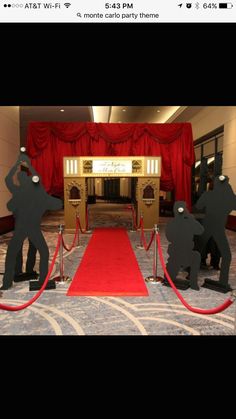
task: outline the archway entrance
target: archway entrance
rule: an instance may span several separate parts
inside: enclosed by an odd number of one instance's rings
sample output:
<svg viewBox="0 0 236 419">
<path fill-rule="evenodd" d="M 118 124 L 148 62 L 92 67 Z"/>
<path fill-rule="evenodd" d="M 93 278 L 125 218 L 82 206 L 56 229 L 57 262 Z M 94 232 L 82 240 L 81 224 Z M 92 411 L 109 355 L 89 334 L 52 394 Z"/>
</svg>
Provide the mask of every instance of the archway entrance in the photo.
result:
<svg viewBox="0 0 236 419">
<path fill-rule="evenodd" d="M 97 180 L 102 179 L 104 190 L 106 187 L 106 196 L 108 200 L 118 195 L 121 179 L 132 178 L 132 187 L 135 194 L 134 202 L 137 218 L 136 223 L 138 224 L 141 214 L 143 215 L 144 225 L 144 229 L 152 229 L 153 225 L 158 223 L 159 217 L 159 199 L 160 189 L 161 157 L 145 157 L 141 156 L 123 157 L 64 157 L 64 195 L 65 217 L 65 226 L 67 230 L 73 230 L 75 226 L 76 213 L 79 215 L 82 228 L 86 228 L 86 208 L 89 194 L 88 189 L 94 190 L 94 183 L 91 184 L 91 179 Z"/>
</svg>

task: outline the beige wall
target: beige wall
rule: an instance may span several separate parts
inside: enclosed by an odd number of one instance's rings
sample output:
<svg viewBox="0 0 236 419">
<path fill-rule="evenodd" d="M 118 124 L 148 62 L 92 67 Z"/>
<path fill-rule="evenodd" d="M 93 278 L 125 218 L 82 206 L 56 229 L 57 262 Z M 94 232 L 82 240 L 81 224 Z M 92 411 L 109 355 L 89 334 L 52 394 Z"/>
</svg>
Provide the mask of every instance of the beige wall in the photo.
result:
<svg viewBox="0 0 236 419">
<path fill-rule="evenodd" d="M 222 173 L 229 176 L 231 186 L 236 194 L 236 106 L 214 106 L 212 107 L 206 107 L 190 120 L 192 124 L 194 141 L 195 140 L 204 135 L 223 125 L 224 127 L 223 154 L 223 168 Z M 236 210 L 231 214 L 236 216 Z"/>
<path fill-rule="evenodd" d="M 122 196 L 126 197 L 130 196 L 130 190 L 129 185 L 131 182 L 129 178 L 120 178 L 120 196 Z"/>
<path fill-rule="evenodd" d="M 103 179 L 101 178 L 96 178 L 95 181 L 95 194 L 98 196 L 102 196 L 103 194 Z"/>
<path fill-rule="evenodd" d="M 6 204 L 11 197 L 10 193 L 7 189 L 5 183 L 5 177 L 11 168 L 14 164 L 19 154 L 20 141 L 19 130 L 19 107 L 14 106 L 0 107 L 0 198 L 0 218 L 12 214 L 6 209 Z"/>
</svg>

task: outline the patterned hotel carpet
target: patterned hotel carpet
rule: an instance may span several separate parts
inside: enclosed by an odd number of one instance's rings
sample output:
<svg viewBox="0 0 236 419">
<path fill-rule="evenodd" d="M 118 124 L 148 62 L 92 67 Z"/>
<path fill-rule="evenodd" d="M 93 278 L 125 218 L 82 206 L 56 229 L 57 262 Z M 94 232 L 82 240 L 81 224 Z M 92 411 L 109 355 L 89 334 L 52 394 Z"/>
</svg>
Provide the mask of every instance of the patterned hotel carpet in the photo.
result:
<svg viewBox="0 0 236 419">
<path fill-rule="evenodd" d="M 150 297 L 105 297 L 66 297 L 66 293 L 69 283 L 57 284 L 57 289 L 44 292 L 38 301 L 25 310 L 18 312 L 12 312 L 0 311 L 0 335 L 7 335 L 234 335 L 235 303 L 223 313 L 211 316 L 205 316 L 192 313 L 184 308 L 171 289 L 157 284 L 147 284 L 150 293 Z M 129 212 L 122 210 L 123 206 L 115 204 L 99 204 L 89 206 L 90 228 L 98 226 L 118 226 L 131 227 L 131 216 Z M 199 292 L 191 290 L 181 291 L 190 304 L 196 307 L 209 308 L 221 304 L 228 295 L 201 288 Z M 42 228 L 50 250 L 50 258 L 52 258 L 57 238 L 57 226 L 63 219 L 63 213 L 47 216 L 43 221 Z M 14 284 L 12 289 L 4 292 L 0 302 L 7 304 L 20 304 L 31 298 L 34 293 L 28 291 L 28 282 Z M 91 235 L 82 235 L 80 241 L 84 247 L 74 249 L 69 253 L 64 251 L 65 263 L 65 274 L 73 276 L 82 257 Z M 136 244 L 140 243 L 139 234 L 128 232 L 130 239 L 144 277 L 152 274 L 152 249 L 147 253 L 143 250 L 136 249 Z M 230 272 L 230 283 L 236 289 L 236 255 L 235 232 L 227 231 L 233 256 Z M 7 246 L 11 233 L 0 237 L 0 272 L 4 271 L 4 263 Z M 160 231 L 163 250 L 166 259 L 167 242 L 164 233 L 165 223 L 169 220 L 163 217 L 160 221 Z M 207 276 L 218 278 L 216 271 L 208 271 Z M 66 234 L 65 240 L 69 245 L 72 240 L 72 235 Z M 199 282 L 206 276 L 205 271 L 200 271 Z M 53 273 L 58 276 L 58 261 Z M 162 275 L 160 265 L 157 272 Z"/>
</svg>

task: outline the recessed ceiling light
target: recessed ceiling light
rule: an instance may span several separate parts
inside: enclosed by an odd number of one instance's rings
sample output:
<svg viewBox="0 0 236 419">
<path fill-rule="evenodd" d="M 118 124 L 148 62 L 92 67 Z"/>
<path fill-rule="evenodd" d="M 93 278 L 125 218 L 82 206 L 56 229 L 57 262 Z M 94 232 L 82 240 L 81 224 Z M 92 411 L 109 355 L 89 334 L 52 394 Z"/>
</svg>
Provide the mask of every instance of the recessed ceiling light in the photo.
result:
<svg viewBox="0 0 236 419">
<path fill-rule="evenodd" d="M 125 112 L 126 112 L 126 109 L 123 108 L 122 111 Z"/>
<path fill-rule="evenodd" d="M 64 112 L 64 109 L 60 109 L 61 112 Z"/>
<path fill-rule="evenodd" d="M 160 113 L 161 111 L 159 109 L 155 112 Z"/>
</svg>

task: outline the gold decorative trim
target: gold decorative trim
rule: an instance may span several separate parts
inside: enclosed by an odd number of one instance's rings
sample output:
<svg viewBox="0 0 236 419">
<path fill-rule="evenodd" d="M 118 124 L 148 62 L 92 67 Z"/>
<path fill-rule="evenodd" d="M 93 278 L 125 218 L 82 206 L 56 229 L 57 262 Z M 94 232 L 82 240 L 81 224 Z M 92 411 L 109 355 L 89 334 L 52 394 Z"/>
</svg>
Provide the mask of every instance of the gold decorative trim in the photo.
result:
<svg viewBox="0 0 236 419">
<path fill-rule="evenodd" d="M 71 205 L 75 207 L 76 207 L 79 205 L 83 198 L 84 194 L 84 188 L 82 184 L 74 180 L 67 184 L 66 189 L 66 198 L 70 204 Z M 80 199 L 71 199 L 70 196 L 70 192 L 72 188 L 74 186 L 79 189 L 80 193 Z"/>
<path fill-rule="evenodd" d="M 158 192 L 158 188 L 155 182 L 152 181 L 152 179 L 147 179 L 147 180 L 143 182 L 140 188 L 140 199 L 144 202 L 146 206 L 150 206 L 157 200 Z M 154 194 L 154 198 L 143 198 L 143 194 L 144 190 L 147 186 L 151 186 L 153 190 Z"/>
<path fill-rule="evenodd" d="M 136 174 L 142 173 L 142 160 L 132 160 L 132 173 L 138 173 Z"/>
<path fill-rule="evenodd" d="M 84 160 L 83 163 L 83 173 L 85 174 L 92 173 L 92 167 L 93 169 L 92 160 Z"/>
</svg>

